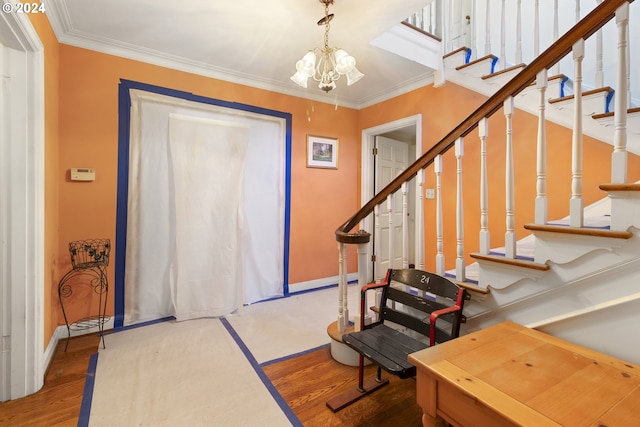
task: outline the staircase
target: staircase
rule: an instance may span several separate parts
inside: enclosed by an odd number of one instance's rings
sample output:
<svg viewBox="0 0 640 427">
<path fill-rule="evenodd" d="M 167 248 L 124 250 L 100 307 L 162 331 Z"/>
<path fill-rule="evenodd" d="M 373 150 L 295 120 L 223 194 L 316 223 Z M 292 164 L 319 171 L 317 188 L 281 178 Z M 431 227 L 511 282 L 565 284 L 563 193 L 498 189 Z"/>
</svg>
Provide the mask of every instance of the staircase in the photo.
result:
<svg viewBox="0 0 640 427">
<path fill-rule="evenodd" d="M 640 185 L 634 183 L 640 176 L 636 154 L 640 154 L 640 111 L 632 106 L 628 48 L 628 17 L 632 3 L 624 0 L 604 0 L 528 64 L 506 60 L 490 53 L 474 60 L 474 51 L 466 46 L 455 47 L 443 37 L 442 45 L 449 45 L 440 72 L 447 80 L 488 96 L 488 100 L 369 201 L 335 232 L 340 248 L 340 283 L 337 327 L 339 331 L 347 330 L 350 321 L 346 301 L 346 245 L 358 244 L 359 283 L 366 283 L 371 231 L 359 229 L 365 218 L 372 214 L 377 225 L 379 210 L 393 209 L 389 197 L 405 197 L 402 184 L 414 179 L 422 196 L 427 173 L 435 175 L 436 208 L 422 210 L 419 215 L 426 230 L 436 230 L 433 238 L 422 232 L 416 244 L 435 248 L 435 259 L 413 260 L 403 257 L 403 269 L 410 264 L 452 277 L 472 291 L 472 299 L 465 307 L 467 322 L 462 329 L 463 334 L 506 320 L 517 322 L 636 364 L 640 363 L 640 341 L 635 327 L 640 318 Z M 567 164 L 565 173 L 571 177 L 567 217 L 548 219 L 550 197 L 546 192 L 557 184 L 547 174 L 548 145 L 557 141 L 547 141 L 547 125 L 552 122 L 571 130 L 571 164 Z M 537 137 L 529 143 L 536 145 L 535 171 L 535 188 L 525 196 L 535 199 L 533 212 L 516 211 L 515 196 L 522 197 L 515 142 L 521 134 L 512 119 L 522 111 L 536 115 L 538 124 Z M 614 45 L 603 48 L 613 54 L 618 65 L 613 86 L 584 88 L 582 68 L 590 35 L 599 38 L 600 30 L 610 20 L 617 38 Z M 594 153 L 585 149 L 584 136 L 609 145 L 610 159 L 602 159 L 603 167 L 611 168 L 611 179 L 598 185 L 604 199 L 584 207 L 583 188 L 591 171 L 583 169 L 583 157 Z M 498 190 L 488 184 L 488 170 L 504 169 L 504 216 L 497 230 L 488 216 L 488 201 Z M 475 181 L 480 185 L 474 189 L 462 188 L 464 150 L 476 150 L 480 163 Z M 464 230 L 470 219 L 478 224 L 478 247 L 467 248 Z M 464 201 L 469 192 L 480 193 L 480 208 L 464 209 Z M 556 73 L 555 66 L 565 57 L 574 65 L 571 75 Z M 505 157 L 498 162 L 489 156 L 491 144 L 499 144 L 506 149 Z M 498 114 L 504 115 L 505 129 L 488 131 L 491 117 Z M 456 165 L 455 180 L 445 180 L 444 164 Z M 455 202 L 449 203 L 441 197 L 444 191 L 456 193 Z M 531 218 L 523 227 L 516 228 L 516 218 Z M 445 259 L 445 253 L 455 253 L 455 259 Z M 420 195 L 421 207 L 427 207 Z M 465 138 L 472 141 L 465 148 Z"/>
</svg>

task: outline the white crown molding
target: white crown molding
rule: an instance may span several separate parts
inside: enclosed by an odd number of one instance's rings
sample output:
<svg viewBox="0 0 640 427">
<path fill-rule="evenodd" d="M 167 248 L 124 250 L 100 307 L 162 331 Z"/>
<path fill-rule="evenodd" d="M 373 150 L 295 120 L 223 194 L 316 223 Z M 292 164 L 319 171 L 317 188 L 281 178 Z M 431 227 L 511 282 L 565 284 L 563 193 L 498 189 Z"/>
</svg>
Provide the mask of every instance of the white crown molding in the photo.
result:
<svg viewBox="0 0 640 427">
<path fill-rule="evenodd" d="M 59 43 L 142 62 L 163 67 L 265 90 L 338 106 L 355 109 L 361 109 L 433 83 L 433 76 L 425 74 L 403 83 L 388 91 L 380 92 L 364 99 L 355 99 L 342 96 L 338 93 L 329 94 L 290 86 L 278 81 L 271 80 L 214 66 L 209 64 L 125 43 L 107 38 L 103 38 L 77 30 L 72 27 L 65 1 L 47 2 L 47 16 Z"/>
</svg>

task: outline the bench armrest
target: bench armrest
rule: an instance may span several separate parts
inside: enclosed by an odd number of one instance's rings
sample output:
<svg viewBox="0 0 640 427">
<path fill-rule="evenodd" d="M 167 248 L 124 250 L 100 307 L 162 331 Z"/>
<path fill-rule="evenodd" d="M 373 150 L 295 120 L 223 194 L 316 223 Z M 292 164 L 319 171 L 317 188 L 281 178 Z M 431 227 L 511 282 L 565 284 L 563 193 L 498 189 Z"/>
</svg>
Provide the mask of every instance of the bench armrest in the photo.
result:
<svg viewBox="0 0 640 427">
<path fill-rule="evenodd" d="M 458 304 L 453 306 L 432 312 L 430 316 L 430 346 L 435 346 L 435 328 L 437 319 L 442 315 L 458 311 L 461 311 L 461 308 Z"/>
<path fill-rule="evenodd" d="M 361 288 L 360 309 L 360 330 L 364 330 L 365 326 L 364 321 L 365 323 L 366 305 L 366 292 L 369 290 L 380 288 L 388 286 L 388 281 L 385 280 L 385 282 L 374 284 L 365 285 Z"/>
</svg>

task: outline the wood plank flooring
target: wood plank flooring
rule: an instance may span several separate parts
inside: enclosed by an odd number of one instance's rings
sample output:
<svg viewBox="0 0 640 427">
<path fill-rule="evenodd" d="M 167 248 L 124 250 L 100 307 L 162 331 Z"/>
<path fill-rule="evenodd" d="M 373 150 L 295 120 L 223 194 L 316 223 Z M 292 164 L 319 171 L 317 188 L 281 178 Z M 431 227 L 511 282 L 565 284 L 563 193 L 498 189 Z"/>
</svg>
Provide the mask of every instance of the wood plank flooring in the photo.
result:
<svg viewBox="0 0 640 427">
<path fill-rule="evenodd" d="M 357 367 L 346 366 L 332 360 L 329 347 L 262 368 L 265 373 L 305 427 L 353 426 L 368 427 L 400 426 L 407 427 L 421 427 L 422 410 L 416 403 L 416 384 L 414 379 L 401 380 L 393 376 L 386 375 L 390 380 L 389 384 L 336 413 L 326 407 L 326 401 L 344 391 L 357 385 Z M 365 378 L 375 375 L 376 369 L 373 365 L 366 368 Z"/>
<path fill-rule="evenodd" d="M 263 370 L 305 427 L 353 426 L 368 427 L 400 426 L 407 427 L 420 427 L 422 411 L 416 403 L 414 379 L 400 380 L 392 376 L 388 385 L 335 414 L 325 406 L 326 400 L 357 384 L 357 368 L 344 366 L 333 360 L 328 347 L 304 355 L 264 367 Z M 71 339 L 68 351 L 64 352 L 64 340 L 59 343 L 45 378 L 45 386 L 34 395 L 0 404 L 0 427 L 59 427 L 76 426 L 80 412 L 85 381 L 90 356 L 98 351 L 99 339 L 98 335 L 87 335 Z M 375 366 L 367 367 L 367 376 L 375 375 Z"/>
<path fill-rule="evenodd" d="M 85 381 L 90 356 L 98 351 L 99 335 L 93 334 L 71 338 L 66 354 L 63 350 L 67 340 L 61 340 L 58 344 L 55 354 L 46 374 L 43 388 L 35 394 L 23 398 L 0 403 L 0 426 L 23 427 L 67 427 L 76 426 L 80 412 Z"/>
</svg>

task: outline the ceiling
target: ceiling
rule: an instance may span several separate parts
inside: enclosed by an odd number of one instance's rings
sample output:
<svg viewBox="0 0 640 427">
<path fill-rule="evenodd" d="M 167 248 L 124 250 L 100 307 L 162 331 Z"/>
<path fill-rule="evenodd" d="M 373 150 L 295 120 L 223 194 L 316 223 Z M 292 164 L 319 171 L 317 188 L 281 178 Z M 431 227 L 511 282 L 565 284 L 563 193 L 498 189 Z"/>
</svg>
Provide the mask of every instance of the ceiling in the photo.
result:
<svg viewBox="0 0 640 427">
<path fill-rule="evenodd" d="M 144 0 L 47 0 L 46 4 L 48 16 L 59 42 L 269 90 L 354 108 L 361 108 L 432 82 L 432 70 L 422 65 L 371 45 L 371 41 L 426 5 L 432 0 L 336 0 L 329 10 L 336 15 L 331 22 L 329 46 L 343 48 L 357 59 L 357 67 L 366 76 L 351 87 L 342 79 L 337 82 L 338 87 L 325 95 L 311 80 L 307 89 L 298 88 L 289 78 L 295 72 L 295 64 L 308 50 L 323 45 L 324 27 L 316 24 L 324 15 L 324 6 L 317 0 L 190 0 L 168 1 Z"/>
</svg>

